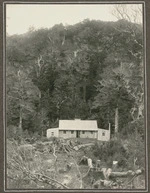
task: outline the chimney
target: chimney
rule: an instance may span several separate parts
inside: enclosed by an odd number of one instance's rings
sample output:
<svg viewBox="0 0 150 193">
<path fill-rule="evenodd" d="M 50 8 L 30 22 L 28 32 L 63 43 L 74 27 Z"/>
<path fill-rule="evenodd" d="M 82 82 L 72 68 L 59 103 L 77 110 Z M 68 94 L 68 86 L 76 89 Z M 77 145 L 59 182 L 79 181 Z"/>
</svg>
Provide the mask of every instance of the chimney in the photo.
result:
<svg viewBox="0 0 150 193">
<path fill-rule="evenodd" d="M 109 132 L 111 129 L 111 123 L 109 123 Z"/>
</svg>

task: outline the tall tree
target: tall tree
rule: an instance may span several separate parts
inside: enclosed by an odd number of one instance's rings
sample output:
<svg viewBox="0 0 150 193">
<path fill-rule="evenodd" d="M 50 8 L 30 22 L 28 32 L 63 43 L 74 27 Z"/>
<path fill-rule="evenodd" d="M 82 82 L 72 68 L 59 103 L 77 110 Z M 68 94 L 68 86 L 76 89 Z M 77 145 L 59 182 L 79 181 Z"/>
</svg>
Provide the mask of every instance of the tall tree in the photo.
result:
<svg viewBox="0 0 150 193">
<path fill-rule="evenodd" d="M 15 125 L 18 126 L 19 130 L 19 133 L 22 134 L 23 128 L 23 120 L 25 120 L 29 118 L 29 116 L 34 116 L 36 109 L 36 107 L 34 103 L 38 100 L 38 88 L 36 87 L 28 76 L 28 74 L 24 71 L 18 68 L 15 68 L 11 66 L 9 68 L 7 65 L 7 99 L 8 125 L 9 123 L 13 117 L 18 120 L 18 124 Z M 14 114 L 12 118 L 11 116 L 12 112 Z"/>
</svg>

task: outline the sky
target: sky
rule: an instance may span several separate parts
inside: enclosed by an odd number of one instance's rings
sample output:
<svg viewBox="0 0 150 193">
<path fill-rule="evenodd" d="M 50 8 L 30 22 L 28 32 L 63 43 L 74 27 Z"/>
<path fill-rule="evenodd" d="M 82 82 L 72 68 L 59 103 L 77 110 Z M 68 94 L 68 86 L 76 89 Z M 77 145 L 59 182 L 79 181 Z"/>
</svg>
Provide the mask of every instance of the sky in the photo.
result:
<svg viewBox="0 0 150 193">
<path fill-rule="evenodd" d="M 34 27 L 35 29 L 44 28 L 49 28 L 55 25 L 56 24 L 71 25 L 82 21 L 87 18 L 91 20 L 93 19 L 97 20 L 108 21 L 116 21 L 118 20 L 112 13 L 114 6 L 113 4 L 80 4 L 27 4 L 7 4 L 6 7 L 6 31 L 9 35 L 26 33 L 29 29 L 30 27 Z"/>
</svg>

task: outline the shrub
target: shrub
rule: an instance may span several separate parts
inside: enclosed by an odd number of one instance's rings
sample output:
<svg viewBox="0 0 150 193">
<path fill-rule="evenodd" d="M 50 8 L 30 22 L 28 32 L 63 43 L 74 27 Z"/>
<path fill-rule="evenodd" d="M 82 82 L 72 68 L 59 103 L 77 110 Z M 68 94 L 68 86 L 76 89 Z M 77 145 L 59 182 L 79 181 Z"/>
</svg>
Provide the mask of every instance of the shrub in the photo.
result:
<svg viewBox="0 0 150 193">
<path fill-rule="evenodd" d="M 17 128 L 13 125 L 9 125 L 7 128 L 7 138 L 9 138 L 10 139 L 15 137 L 16 136 Z"/>
<path fill-rule="evenodd" d="M 128 140 L 128 151 L 129 157 L 128 159 L 129 165 L 132 169 L 134 165 L 134 159 L 137 158 L 136 165 L 140 167 L 145 167 L 145 144 L 143 138 L 140 134 L 137 134 L 136 139 L 135 137 L 134 133 L 133 136 L 132 134 Z"/>
<path fill-rule="evenodd" d="M 108 167 L 112 167 L 112 162 L 116 160 L 117 161 L 119 161 L 119 166 L 121 167 L 125 167 L 126 165 L 126 161 L 128 157 L 128 154 L 122 143 L 123 142 L 119 139 L 113 139 L 115 138 L 111 139 L 109 142 L 101 143 L 100 145 L 96 144 L 93 147 L 93 152 L 94 156 L 95 156 L 102 161 L 106 163 Z"/>
</svg>

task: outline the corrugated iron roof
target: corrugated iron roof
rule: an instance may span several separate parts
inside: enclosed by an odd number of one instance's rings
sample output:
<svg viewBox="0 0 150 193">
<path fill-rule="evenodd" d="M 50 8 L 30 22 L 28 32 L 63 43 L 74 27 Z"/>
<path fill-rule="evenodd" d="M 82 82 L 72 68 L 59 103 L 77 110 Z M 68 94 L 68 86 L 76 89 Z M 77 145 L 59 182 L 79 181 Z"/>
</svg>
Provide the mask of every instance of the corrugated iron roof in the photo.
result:
<svg viewBox="0 0 150 193">
<path fill-rule="evenodd" d="M 84 120 L 76 119 L 74 120 L 59 120 L 59 130 L 83 130 L 87 131 L 85 130 L 94 131 L 98 131 L 97 122 L 96 120 Z"/>
</svg>

